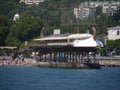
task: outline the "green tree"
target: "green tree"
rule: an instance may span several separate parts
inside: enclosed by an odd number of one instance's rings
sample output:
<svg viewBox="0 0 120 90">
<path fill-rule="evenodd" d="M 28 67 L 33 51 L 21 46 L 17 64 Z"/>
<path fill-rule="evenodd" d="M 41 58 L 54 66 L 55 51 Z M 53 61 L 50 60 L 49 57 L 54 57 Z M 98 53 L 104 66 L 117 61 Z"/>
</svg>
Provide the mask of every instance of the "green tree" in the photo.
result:
<svg viewBox="0 0 120 90">
<path fill-rule="evenodd" d="M 6 45 L 5 41 L 7 36 L 8 36 L 10 23 L 9 19 L 5 16 L 1 15 L 0 16 L 0 46 L 5 46 Z"/>
<path fill-rule="evenodd" d="M 107 42 L 106 49 L 107 47 L 109 51 L 110 49 L 110 51 L 114 49 L 115 49 L 117 53 L 120 53 L 120 39 L 116 39 L 118 40 L 108 40 Z"/>
<path fill-rule="evenodd" d="M 38 17 L 33 17 L 29 15 L 24 14 L 24 15 L 21 16 L 20 20 L 16 21 L 18 22 L 13 22 L 15 23 L 11 26 L 9 35 L 6 42 L 7 42 L 8 45 L 15 45 L 19 46 L 21 42 L 22 43 L 25 41 L 29 41 L 34 38 L 40 35 L 40 31 L 43 25 L 41 19 Z"/>
<path fill-rule="evenodd" d="M 119 26 L 120 24 L 120 5 L 117 11 L 118 12 L 114 14 L 113 17 Z"/>
<path fill-rule="evenodd" d="M 0 0 L 0 14 L 5 14 L 3 15 L 9 16 L 9 13 L 16 8 L 16 5 L 19 4 L 19 0 Z"/>
</svg>

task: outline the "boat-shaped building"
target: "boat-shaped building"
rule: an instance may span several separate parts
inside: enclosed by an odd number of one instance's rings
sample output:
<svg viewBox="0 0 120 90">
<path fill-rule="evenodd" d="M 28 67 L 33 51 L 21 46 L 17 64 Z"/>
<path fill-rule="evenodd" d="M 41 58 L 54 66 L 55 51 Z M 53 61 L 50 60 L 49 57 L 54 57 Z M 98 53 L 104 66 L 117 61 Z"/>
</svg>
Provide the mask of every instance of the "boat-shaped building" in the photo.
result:
<svg viewBox="0 0 120 90">
<path fill-rule="evenodd" d="M 38 60 L 41 62 L 60 62 L 75 63 L 80 65 L 83 64 L 91 65 L 97 67 L 95 66 L 99 67 L 97 60 L 95 60 L 95 56 L 97 48 L 99 48 L 103 47 L 103 46 L 102 42 L 96 39 L 94 35 L 86 33 L 84 34 L 73 34 L 68 33 L 64 34 L 55 34 L 49 35 L 45 37 L 37 39 L 35 39 L 33 40 L 37 43 L 31 48 L 35 48 L 33 49 L 39 52 L 40 59 Z M 90 53 L 92 53 L 92 60 L 90 57 Z"/>
<path fill-rule="evenodd" d="M 73 34 L 68 33 L 64 34 L 54 34 L 47 36 L 43 38 L 38 39 L 34 39 L 35 42 L 36 40 L 36 45 L 41 46 L 65 46 L 80 47 L 87 47 L 85 48 L 90 47 L 103 47 L 103 46 L 102 42 L 96 39 L 94 39 L 92 34 Z"/>
</svg>

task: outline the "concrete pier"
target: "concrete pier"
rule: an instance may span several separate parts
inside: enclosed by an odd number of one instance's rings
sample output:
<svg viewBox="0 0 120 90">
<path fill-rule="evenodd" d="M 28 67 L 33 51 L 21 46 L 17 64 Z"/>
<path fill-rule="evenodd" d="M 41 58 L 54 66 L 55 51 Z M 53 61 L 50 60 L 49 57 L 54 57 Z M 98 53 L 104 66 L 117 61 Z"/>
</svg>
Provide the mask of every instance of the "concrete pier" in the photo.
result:
<svg viewBox="0 0 120 90">
<path fill-rule="evenodd" d="M 86 63 L 82 63 L 80 64 L 76 63 L 64 62 L 36 62 L 34 65 L 34 66 L 39 67 L 44 67 L 57 68 L 75 68 L 80 69 L 84 68 L 85 70 L 85 68 L 92 69 L 100 69 L 100 65 L 97 63 L 88 63 L 90 64 Z"/>
<path fill-rule="evenodd" d="M 120 68 L 120 60 L 98 60 L 100 65 L 103 66 L 111 67 L 111 66 L 115 67 L 119 66 Z"/>
</svg>

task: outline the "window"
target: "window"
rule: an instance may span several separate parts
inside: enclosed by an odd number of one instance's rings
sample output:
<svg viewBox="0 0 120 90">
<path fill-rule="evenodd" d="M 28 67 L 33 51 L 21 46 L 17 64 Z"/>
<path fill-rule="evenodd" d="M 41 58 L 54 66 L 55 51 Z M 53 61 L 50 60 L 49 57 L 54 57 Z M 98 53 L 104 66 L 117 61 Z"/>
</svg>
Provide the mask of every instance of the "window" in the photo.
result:
<svg viewBox="0 0 120 90">
<path fill-rule="evenodd" d="M 120 34 L 118 30 L 117 33 L 118 36 Z"/>
</svg>

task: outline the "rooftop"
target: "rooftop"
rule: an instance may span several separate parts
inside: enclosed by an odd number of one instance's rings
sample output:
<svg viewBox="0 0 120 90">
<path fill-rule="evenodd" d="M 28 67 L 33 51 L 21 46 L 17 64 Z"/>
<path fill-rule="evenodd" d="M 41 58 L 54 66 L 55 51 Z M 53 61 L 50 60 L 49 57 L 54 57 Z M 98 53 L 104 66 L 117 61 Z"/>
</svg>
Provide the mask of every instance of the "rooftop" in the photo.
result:
<svg viewBox="0 0 120 90">
<path fill-rule="evenodd" d="M 112 27 L 106 29 L 110 30 L 120 30 L 120 26 L 115 26 L 117 27 Z"/>
<path fill-rule="evenodd" d="M 84 39 L 88 38 L 92 36 L 91 34 L 73 34 L 68 33 L 64 34 L 54 34 L 47 36 L 43 38 L 38 39 L 34 39 L 34 41 L 38 41 L 51 40 L 59 40 L 72 39 Z"/>
</svg>

